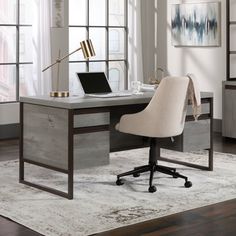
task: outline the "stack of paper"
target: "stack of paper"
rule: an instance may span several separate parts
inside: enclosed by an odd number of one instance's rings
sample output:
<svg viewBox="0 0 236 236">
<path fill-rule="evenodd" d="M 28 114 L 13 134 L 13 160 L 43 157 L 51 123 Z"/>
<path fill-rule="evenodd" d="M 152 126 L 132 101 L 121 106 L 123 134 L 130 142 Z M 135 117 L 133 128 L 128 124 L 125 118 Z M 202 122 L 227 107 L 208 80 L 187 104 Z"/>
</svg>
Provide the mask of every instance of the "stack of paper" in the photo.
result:
<svg viewBox="0 0 236 236">
<path fill-rule="evenodd" d="M 140 86 L 140 91 L 142 92 L 155 91 L 155 90 L 157 86 L 157 85 L 143 84 Z"/>
</svg>

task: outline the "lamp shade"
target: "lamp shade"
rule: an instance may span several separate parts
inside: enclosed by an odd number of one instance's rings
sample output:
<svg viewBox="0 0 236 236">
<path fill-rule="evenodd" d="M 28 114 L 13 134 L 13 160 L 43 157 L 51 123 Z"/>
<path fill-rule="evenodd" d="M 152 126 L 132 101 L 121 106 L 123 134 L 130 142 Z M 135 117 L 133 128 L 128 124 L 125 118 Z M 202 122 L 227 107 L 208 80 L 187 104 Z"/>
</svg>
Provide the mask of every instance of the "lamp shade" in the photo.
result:
<svg viewBox="0 0 236 236">
<path fill-rule="evenodd" d="M 80 42 L 81 48 L 85 59 L 87 59 L 96 55 L 94 49 L 92 42 L 89 38 L 88 40 L 83 40 L 85 41 Z"/>
</svg>

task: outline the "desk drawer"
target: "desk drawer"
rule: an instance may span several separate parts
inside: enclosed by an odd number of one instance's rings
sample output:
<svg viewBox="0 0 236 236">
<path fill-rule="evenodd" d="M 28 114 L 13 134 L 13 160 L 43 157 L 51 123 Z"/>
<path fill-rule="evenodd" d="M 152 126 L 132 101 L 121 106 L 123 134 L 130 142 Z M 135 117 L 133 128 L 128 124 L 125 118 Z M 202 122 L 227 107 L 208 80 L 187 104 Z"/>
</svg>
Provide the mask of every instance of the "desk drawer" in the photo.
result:
<svg viewBox="0 0 236 236">
<path fill-rule="evenodd" d="M 109 112 L 102 112 L 104 113 L 99 113 L 83 114 L 75 115 L 74 118 L 74 128 L 90 127 L 92 126 L 109 125 L 110 120 L 109 116 Z"/>
<path fill-rule="evenodd" d="M 210 112 L 210 103 L 203 103 L 201 106 L 201 114 L 209 114 Z M 190 114 L 190 116 L 193 115 L 192 105 L 188 105 L 187 112 L 188 117 Z"/>
<path fill-rule="evenodd" d="M 91 167 L 104 165 L 109 164 L 109 153 L 110 149 L 109 140 L 109 131 L 104 131 L 100 132 L 86 133 L 74 135 L 74 168 L 77 169 L 81 169 Z"/>
<path fill-rule="evenodd" d="M 200 120 L 196 122 L 194 121 L 190 121 L 185 123 L 185 126 L 183 134 L 183 151 L 185 152 L 192 151 L 196 151 L 210 148 L 210 119 L 205 119 L 207 120 Z"/>
<path fill-rule="evenodd" d="M 185 123 L 184 131 L 183 131 L 182 135 L 174 137 L 172 142 L 170 138 L 158 139 L 157 139 L 159 144 L 162 148 L 171 149 L 171 150 L 187 152 L 193 151 L 197 151 L 207 149 L 211 148 L 210 147 L 210 120 L 208 119 L 206 120 L 200 120 L 196 122 L 194 121 L 189 121 Z"/>
</svg>

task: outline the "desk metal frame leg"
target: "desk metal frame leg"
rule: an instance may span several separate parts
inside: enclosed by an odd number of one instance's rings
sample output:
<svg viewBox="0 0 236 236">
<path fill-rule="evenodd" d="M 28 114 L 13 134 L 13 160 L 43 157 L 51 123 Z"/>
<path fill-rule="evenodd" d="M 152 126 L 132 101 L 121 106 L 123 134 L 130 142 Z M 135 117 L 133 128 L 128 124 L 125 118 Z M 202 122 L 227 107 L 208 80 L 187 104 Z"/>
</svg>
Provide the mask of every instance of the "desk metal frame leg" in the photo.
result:
<svg viewBox="0 0 236 236">
<path fill-rule="evenodd" d="M 35 161 L 29 160 L 24 158 L 24 152 L 23 154 L 24 146 L 24 131 L 23 120 L 24 122 L 23 112 L 24 104 L 20 102 L 20 148 L 19 175 L 19 182 L 26 185 L 57 195 L 68 199 L 73 199 L 73 183 L 74 167 L 73 146 L 73 110 L 68 110 L 68 168 L 67 170 L 58 168 L 48 165 L 40 163 Z M 55 171 L 69 175 L 68 176 L 68 192 L 64 192 L 56 189 L 30 182 L 25 180 L 24 167 L 24 163 L 27 163 L 38 166 Z"/>
<path fill-rule="evenodd" d="M 213 98 L 209 98 L 210 110 L 209 119 L 210 117 L 210 147 L 208 150 L 208 166 L 204 166 L 190 163 L 187 162 L 179 161 L 167 158 L 159 157 L 158 160 L 159 160 L 171 163 L 178 164 L 194 168 L 202 170 L 213 171 Z"/>
</svg>

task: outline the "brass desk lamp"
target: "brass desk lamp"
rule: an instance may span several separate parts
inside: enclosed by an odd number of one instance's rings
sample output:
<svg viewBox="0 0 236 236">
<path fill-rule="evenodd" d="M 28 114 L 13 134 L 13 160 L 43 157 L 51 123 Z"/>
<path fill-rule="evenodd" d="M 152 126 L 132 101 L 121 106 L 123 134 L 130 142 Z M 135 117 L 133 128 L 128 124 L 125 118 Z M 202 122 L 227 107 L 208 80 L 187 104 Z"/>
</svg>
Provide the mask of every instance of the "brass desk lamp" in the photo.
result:
<svg viewBox="0 0 236 236">
<path fill-rule="evenodd" d="M 55 62 L 44 69 L 41 71 L 43 72 L 47 70 L 57 64 L 58 65 L 57 76 L 56 91 L 54 91 L 50 92 L 50 96 L 53 97 L 69 97 L 69 91 L 58 91 L 59 83 L 59 70 L 61 61 L 62 61 L 71 55 L 80 50 L 82 50 L 84 58 L 87 59 L 91 58 L 91 57 L 95 56 L 95 53 L 93 45 L 91 40 L 89 39 L 81 42 L 80 41 L 80 45 L 81 47 L 66 55 L 61 58 L 60 57 L 60 50 L 59 52 L 59 56 L 57 60 Z"/>
</svg>

